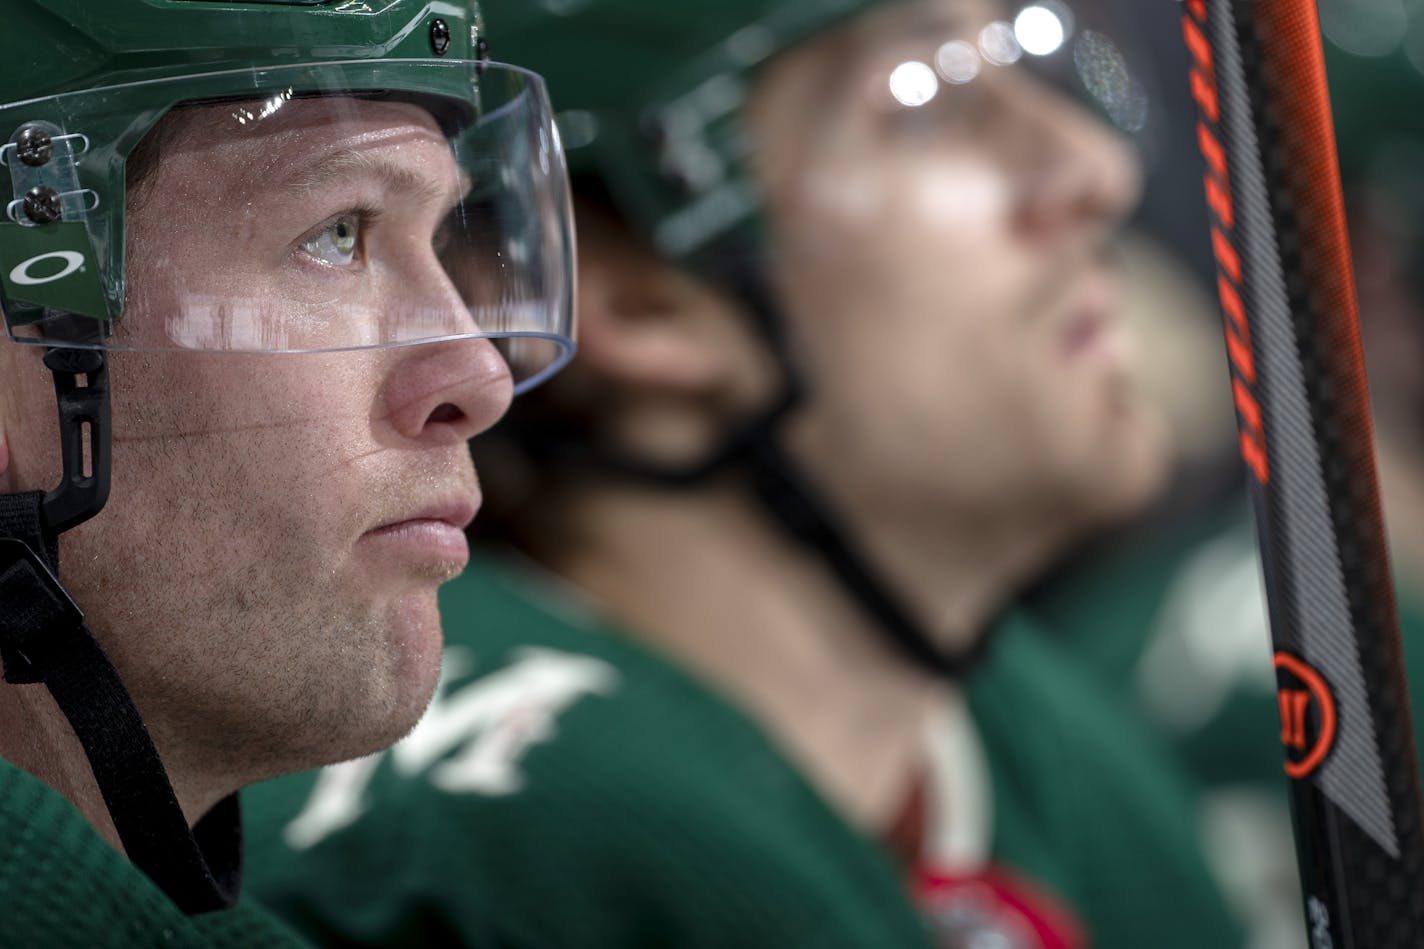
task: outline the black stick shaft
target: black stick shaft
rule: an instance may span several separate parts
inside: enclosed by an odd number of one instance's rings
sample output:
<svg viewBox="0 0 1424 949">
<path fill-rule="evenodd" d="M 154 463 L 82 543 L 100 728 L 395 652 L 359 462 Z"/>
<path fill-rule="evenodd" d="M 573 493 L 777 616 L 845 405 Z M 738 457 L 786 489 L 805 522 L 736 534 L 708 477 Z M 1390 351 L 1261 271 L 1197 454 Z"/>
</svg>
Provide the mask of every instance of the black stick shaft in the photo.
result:
<svg viewBox="0 0 1424 949">
<path fill-rule="evenodd" d="M 1314 949 L 1397 949 L 1424 946 L 1424 823 L 1399 631 L 1374 469 L 1373 440 L 1345 221 L 1315 0 L 1185 0 L 1183 27 L 1193 61 L 1191 80 L 1200 115 L 1198 135 L 1206 162 L 1206 189 L 1243 455 L 1250 472 L 1277 669 L 1282 725 L 1307 923 Z"/>
</svg>

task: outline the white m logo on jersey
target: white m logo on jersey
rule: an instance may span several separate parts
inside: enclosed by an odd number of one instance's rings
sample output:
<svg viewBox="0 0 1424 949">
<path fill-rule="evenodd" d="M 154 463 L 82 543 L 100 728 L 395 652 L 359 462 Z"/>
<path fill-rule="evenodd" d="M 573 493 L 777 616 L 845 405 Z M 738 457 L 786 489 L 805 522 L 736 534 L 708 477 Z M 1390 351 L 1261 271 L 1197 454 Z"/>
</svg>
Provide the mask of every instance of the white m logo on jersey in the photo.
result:
<svg viewBox="0 0 1424 949">
<path fill-rule="evenodd" d="M 46 284 L 65 278 L 82 268 L 86 262 L 84 255 L 75 251 L 59 250 L 38 255 L 20 263 L 9 274 L 10 281 L 17 285 L 30 286 Z M 53 259 L 64 260 L 64 265 L 57 273 L 41 276 L 35 276 L 31 272 L 36 264 Z"/>
<path fill-rule="evenodd" d="M 301 813 L 284 830 L 284 839 L 293 849 L 305 849 L 360 818 L 366 809 L 365 792 L 382 760 L 389 759 L 396 774 L 406 778 L 420 776 L 447 793 L 499 796 L 518 792 L 523 786 L 522 759 L 531 747 L 555 737 L 558 717 L 586 696 L 613 694 L 621 678 L 613 665 L 595 657 L 534 646 L 517 649 L 510 664 L 457 689 L 447 690 L 449 680 L 463 676 L 475 665 L 470 651 L 457 646 L 446 650 L 441 686 L 422 720 L 409 735 L 390 750 L 323 769 Z"/>
</svg>

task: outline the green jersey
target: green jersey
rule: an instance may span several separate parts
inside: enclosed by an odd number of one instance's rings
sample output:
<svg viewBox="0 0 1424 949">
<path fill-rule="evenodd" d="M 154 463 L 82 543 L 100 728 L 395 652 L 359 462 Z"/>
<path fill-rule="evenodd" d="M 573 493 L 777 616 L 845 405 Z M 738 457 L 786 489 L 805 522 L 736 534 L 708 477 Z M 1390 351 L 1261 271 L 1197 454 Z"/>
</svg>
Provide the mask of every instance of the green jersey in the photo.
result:
<svg viewBox="0 0 1424 949">
<path fill-rule="evenodd" d="M 1238 939 L 1191 840 L 1185 796 L 1152 748 L 1050 642 L 1023 622 L 1007 623 L 965 698 L 974 755 L 949 754 L 950 788 L 929 775 L 930 792 L 962 825 L 986 818 L 987 847 L 935 843 L 955 833 L 933 818 L 914 867 L 894 867 L 885 848 L 855 830 L 827 804 L 756 725 L 706 685 L 546 590 L 482 563 L 442 592 L 448 644 L 445 674 L 431 710 L 411 736 L 384 754 L 248 789 L 249 882 L 256 895 L 319 941 L 400 944 L 437 940 L 470 946 L 555 947 L 912 947 L 930 944 L 909 898 L 919 880 L 965 879 L 1001 864 L 1068 906 L 1100 949 L 1238 945 Z M 952 915 L 956 906 L 928 893 L 928 917 Z M 966 807 L 975 780 L 989 807 Z"/>
<path fill-rule="evenodd" d="M 1283 755 L 1277 689 L 1256 538 L 1247 500 L 1238 498 L 1189 523 L 1089 565 L 1048 590 L 1036 605 L 1066 646 L 1115 687 L 1177 752 L 1200 785 L 1201 834 L 1218 873 L 1249 922 L 1254 945 L 1293 946 L 1306 944 Z M 1413 590 L 1399 590 L 1407 676 L 1416 689 L 1424 682 L 1424 619 Z M 1424 703 L 1413 702 L 1416 739 L 1424 739 Z"/>
<path fill-rule="evenodd" d="M 889 857 L 845 824 L 747 718 L 677 668 L 605 628 L 583 612 L 551 613 L 551 591 L 528 592 L 511 576 L 476 565 L 441 591 L 448 639 L 443 679 L 431 707 L 414 732 L 389 752 L 251 789 L 243 796 L 248 819 L 249 885 L 254 893 L 320 942 L 610 949 L 642 947 L 914 947 L 930 945 Z"/>
<path fill-rule="evenodd" d="M 99 837 L 85 818 L 63 797 L 38 780 L 0 759 L 0 935 L 0 945 L 44 949 L 55 947 L 176 947 L 276 947 L 301 945 L 296 936 L 261 910 L 245 902 L 230 910 L 187 918 L 149 879 Z"/>
<path fill-rule="evenodd" d="M 1226 947 L 1243 945 L 1241 935 L 1206 864 L 1198 842 L 1190 786 L 1153 737 L 1062 648 L 1020 614 L 996 628 L 987 663 L 967 683 L 968 704 L 988 762 L 993 857 L 1055 892 L 1076 910 L 1095 949 Z"/>
</svg>

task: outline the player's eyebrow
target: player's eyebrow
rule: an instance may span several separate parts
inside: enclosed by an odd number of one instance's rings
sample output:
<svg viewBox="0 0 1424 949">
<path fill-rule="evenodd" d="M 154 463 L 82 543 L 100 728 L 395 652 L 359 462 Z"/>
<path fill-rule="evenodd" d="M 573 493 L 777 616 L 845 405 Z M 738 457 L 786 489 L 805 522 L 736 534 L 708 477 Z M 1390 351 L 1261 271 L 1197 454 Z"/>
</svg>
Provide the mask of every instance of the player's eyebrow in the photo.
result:
<svg viewBox="0 0 1424 949">
<path fill-rule="evenodd" d="M 350 180 L 376 181 L 386 189 L 422 203 L 446 207 L 453 204 L 464 190 L 463 176 L 443 181 L 382 156 L 358 149 L 340 149 L 299 170 L 280 183 L 281 192 L 296 195 L 303 195 L 339 182 Z"/>
</svg>

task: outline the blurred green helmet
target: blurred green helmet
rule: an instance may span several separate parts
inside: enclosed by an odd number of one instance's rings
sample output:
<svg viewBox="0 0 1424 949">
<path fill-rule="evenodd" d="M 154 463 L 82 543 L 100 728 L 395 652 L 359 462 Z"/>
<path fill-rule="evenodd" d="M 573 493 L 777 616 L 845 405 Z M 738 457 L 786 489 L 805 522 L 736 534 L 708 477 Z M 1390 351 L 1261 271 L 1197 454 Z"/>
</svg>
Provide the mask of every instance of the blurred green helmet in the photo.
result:
<svg viewBox="0 0 1424 949">
<path fill-rule="evenodd" d="M 5 0 L 0 45 L 0 294 L 10 335 L 20 342 L 97 348 L 316 351 L 391 346 L 442 339 L 486 337 L 499 339 L 522 387 L 538 382 L 564 362 L 572 350 L 571 237 L 563 160 L 541 80 L 525 70 L 490 63 L 477 2 L 463 0 Z M 412 305 L 396 312 L 278 313 L 269 300 L 216 291 L 193 275 L 163 276 L 181 282 L 162 331 L 126 332 L 122 316 L 134 275 L 126 272 L 126 181 L 129 156 L 166 116 L 185 106 L 222 118 L 207 134 L 250 144 L 291 113 L 314 110 L 308 100 L 322 100 L 327 127 L 357 126 L 364 101 L 399 102 L 420 106 L 437 122 L 451 149 L 452 200 L 441 228 L 443 260 L 466 305 L 440 313 Z M 202 202 L 160 196 L 165 214 L 208 214 Z"/>
<path fill-rule="evenodd" d="M 1417 275 L 1424 266 L 1424 11 L 1416 5 L 1367 4 L 1346 6 L 1338 1 L 1322 3 L 1321 14 L 1325 54 L 1342 180 L 1348 193 L 1367 190 L 1389 205 L 1388 221 Z M 1416 277 L 1416 286 L 1424 286 L 1424 277 Z"/>
<path fill-rule="evenodd" d="M 623 214 L 665 254 L 675 259 L 694 258 L 726 236 L 743 233 L 755 220 L 759 202 L 740 165 L 748 150 L 736 118 L 755 71 L 776 53 L 885 0 L 734 0 L 667 3 L 656 0 L 485 0 L 490 17 L 499 23 L 498 56 L 527 65 L 547 76 L 574 174 L 592 174 L 602 181 Z"/>
<path fill-rule="evenodd" d="M 1367 185 L 1392 197 L 1424 224 L 1424 96 L 1424 8 L 1398 3 L 1397 16 L 1383 16 L 1391 4 L 1369 4 L 1344 10 L 1339 2 L 1321 5 L 1326 68 L 1340 160 L 1340 176 L 1347 188 Z"/>
<path fill-rule="evenodd" d="M 1424 145 L 1424 11 L 1415 4 L 1344 4 L 1327 0 L 1321 8 L 1322 32 L 1342 176 L 1347 183 L 1364 181 L 1377 173 L 1393 154 L 1413 150 L 1416 156 Z M 1383 16 L 1397 7 L 1397 15 Z"/>
<path fill-rule="evenodd" d="M 760 203 L 745 162 L 752 146 L 736 118 L 759 69 L 783 50 L 869 10 L 905 0 L 689 0 L 673 4 L 654 0 L 484 0 L 491 21 L 499 23 L 496 51 L 547 76 L 573 172 L 597 177 L 630 225 L 668 257 L 703 266 L 742 249 L 758 229 Z M 1064 86 L 1125 131 L 1141 132 L 1149 94 L 1108 33 L 1122 35 L 1115 0 L 1021 0 L 1006 5 L 975 40 L 947 43 L 939 57 L 912 63 L 905 77 L 909 97 L 923 90 L 925 102 L 936 93 L 922 83 L 956 85 L 971 81 L 981 67 L 1021 64 L 1056 85 Z"/>
</svg>

